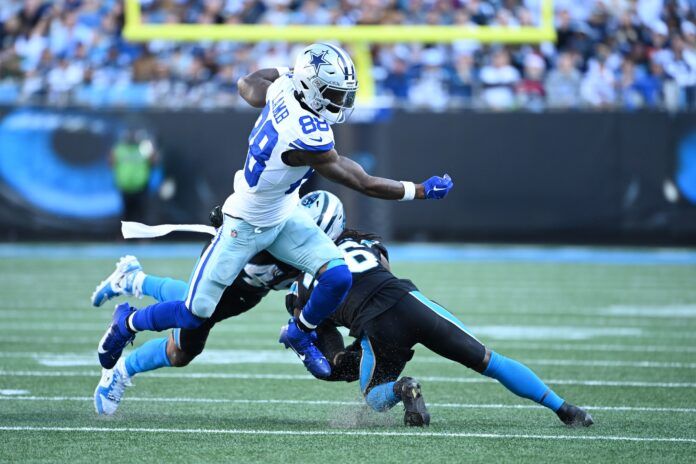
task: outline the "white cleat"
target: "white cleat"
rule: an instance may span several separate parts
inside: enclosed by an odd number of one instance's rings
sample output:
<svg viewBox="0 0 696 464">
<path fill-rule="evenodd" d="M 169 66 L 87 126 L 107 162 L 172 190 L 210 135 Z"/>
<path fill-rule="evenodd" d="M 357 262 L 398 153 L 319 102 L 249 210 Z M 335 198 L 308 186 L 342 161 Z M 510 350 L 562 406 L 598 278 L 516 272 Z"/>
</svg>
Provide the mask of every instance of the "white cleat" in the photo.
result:
<svg viewBox="0 0 696 464">
<path fill-rule="evenodd" d="M 94 393 L 94 403 L 97 414 L 110 416 L 115 413 L 124 395 L 126 387 L 132 386 L 131 379 L 128 374 L 125 365 L 125 361 L 122 357 L 112 369 L 103 369 L 101 379 Z"/>
<path fill-rule="evenodd" d="M 135 285 L 136 278 L 142 271 L 142 267 L 135 256 L 128 255 L 121 258 L 116 265 L 116 270 L 97 286 L 91 297 L 92 306 L 98 307 L 107 301 L 120 295 L 141 297 L 142 293 L 139 285 Z"/>
</svg>

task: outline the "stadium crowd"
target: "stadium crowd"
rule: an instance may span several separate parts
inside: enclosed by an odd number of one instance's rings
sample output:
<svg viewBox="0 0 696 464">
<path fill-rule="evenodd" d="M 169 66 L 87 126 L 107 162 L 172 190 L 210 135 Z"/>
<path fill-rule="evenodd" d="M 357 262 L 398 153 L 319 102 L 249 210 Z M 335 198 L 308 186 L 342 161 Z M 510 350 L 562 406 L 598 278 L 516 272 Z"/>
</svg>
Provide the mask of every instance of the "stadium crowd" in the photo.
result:
<svg viewBox="0 0 696 464">
<path fill-rule="evenodd" d="M 372 45 L 377 97 L 398 106 L 443 110 L 457 106 L 499 110 L 522 109 L 537 111 L 548 108 L 591 109 L 624 108 L 696 109 L 696 0 L 554 0 L 558 43 L 535 46 L 486 46 L 471 40 L 428 46 L 421 44 Z M 289 65 L 299 45 L 267 43 L 249 44 L 225 42 L 187 44 L 159 41 L 142 44 L 127 43 L 121 36 L 124 19 L 121 0 L 3 0 L 0 4 L 0 102 L 143 106 L 150 105 L 220 107 L 237 105 L 236 79 L 259 67 Z M 539 23 L 540 0 L 140 0 L 145 23 L 263 24 L 269 27 L 291 24 L 321 25 L 390 24 L 434 24 L 472 26 L 533 26 Z"/>
</svg>

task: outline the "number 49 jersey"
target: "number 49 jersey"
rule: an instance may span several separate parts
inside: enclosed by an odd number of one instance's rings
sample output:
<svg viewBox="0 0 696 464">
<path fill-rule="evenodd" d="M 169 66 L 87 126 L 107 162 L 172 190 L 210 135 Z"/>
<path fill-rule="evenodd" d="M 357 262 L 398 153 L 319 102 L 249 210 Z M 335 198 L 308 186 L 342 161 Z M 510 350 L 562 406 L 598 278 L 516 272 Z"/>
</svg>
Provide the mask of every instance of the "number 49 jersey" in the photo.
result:
<svg viewBox="0 0 696 464">
<path fill-rule="evenodd" d="M 248 140 L 249 146 L 244 168 L 236 172 L 234 179 L 234 193 L 228 197 L 223 207 L 223 213 L 243 219 L 254 226 L 269 227 L 280 223 L 288 218 L 299 202 L 299 187 L 312 175 L 313 170 L 307 166 L 295 167 L 286 165 L 282 159 L 282 153 L 293 150 L 302 150 L 319 153 L 332 149 L 334 145 L 333 133 L 327 121 L 304 108 L 295 96 L 295 90 L 290 73 L 281 76 L 268 88 L 266 105 L 253 127 Z"/>
<path fill-rule="evenodd" d="M 360 336 L 364 324 L 389 309 L 408 293 L 417 289 L 410 280 L 396 278 L 387 268 L 382 265 L 381 258 L 388 259 L 388 253 L 384 245 L 368 236 L 363 236 L 353 231 L 347 231 L 336 241 L 352 274 L 353 284 L 348 294 L 340 306 L 329 318 L 334 325 L 350 328 L 350 335 L 354 337 Z M 315 282 L 311 275 L 303 274 L 298 279 L 296 286 L 291 287 L 291 293 L 285 301 L 289 310 L 304 307 L 310 296 Z"/>
</svg>

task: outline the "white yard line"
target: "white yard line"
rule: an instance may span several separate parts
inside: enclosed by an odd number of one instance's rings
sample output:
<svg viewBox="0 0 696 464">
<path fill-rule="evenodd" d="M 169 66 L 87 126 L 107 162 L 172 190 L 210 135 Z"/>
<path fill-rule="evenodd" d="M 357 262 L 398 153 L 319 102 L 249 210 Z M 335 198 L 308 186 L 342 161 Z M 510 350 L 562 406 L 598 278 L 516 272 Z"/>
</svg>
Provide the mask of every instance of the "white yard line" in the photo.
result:
<svg viewBox="0 0 696 464">
<path fill-rule="evenodd" d="M 679 353 L 696 353 L 696 346 L 664 345 L 637 345 L 615 344 L 601 344 L 581 343 L 575 344 L 537 343 L 531 342 L 531 343 L 511 341 L 502 341 L 495 342 L 507 348 L 529 350 L 544 350 L 567 351 L 604 351 L 627 352 L 649 353 L 656 352 Z"/>
<path fill-rule="evenodd" d="M 669 344 L 661 345 L 597 344 L 580 342 L 575 344 L 571 343 L 566 344 L 529 342 L 510 340 L 496 340 L 492 347 L 501 347 L 506 350 L 543 350 L 566 351 L 585 351 L 598 352 L 605 351 L 635 353 L 670 353 L 674 354 L 689 353 L 696 353 L 696 346 L 689 346 Z M 28 335 L 24 336 L 14 335 L 3 335 L 1 340 L 6 343 L 43 343 L 64 345 L 95 344 L 95 337 L 77 337 L 67 334 L 63 336 L 38 336 Z M 233 338 L 233 345 L 250 349 L 255 349 L 263 347 L 279 347 L 277 341 L 241 336 Z M 227 347 L 219 346 L 213 337 L 210 347 L 214 349 L 224 349 Z M 426 350 L 420 350 L 419 356 L 429 352 Z"/>
<path fill-rule="evenodd" d="M 275 404 L 329 406 L 363 406 L 364 402 L 357 401 L 311 400 L 263 399 L 259 400 L 243 399 L 167 397 L 129 397 L 125 401 L 130 402 L 159 403 L 246 404 Z M 582 408 L 592 411 L 627 412 L 657 412 L 680 413 L 696 413 L 696 408 L 650 407 L 615 406 L 601 406 L 583 405 Z M 464 403 L 428 403 L 428 407 L 439 408 L 462 409 L 531 409 L 546 410 L 542 406 L 527 404 L 523 405 L 515 404 L 486 404 Z M 81 402 L 92 402 L 94 397 L 66 396 L 17 396 L 13 395 L 3 396 L 0 390 L 0 400 L 15 401 Z"/>
<path fill-rule="evenodd" d="M 261 435 L 276 436 L 280 435 L 297 436 L 363 436 L 402 437 L 425 437 L 470 438 L 509 439 L 602 441 L 653 442 L 696 444 L 696 438 L 682 437 L 638 437 L 605 435 L 601 436 L 575 435 L 543 435 L 521 434 L 470 433 L 462 432 L 434 432 L 424 431 L 404 432 L 345 430 L 278 430 L 258 429 L 254 430 L 240 429 L 190 429 L 168 428 L 113 427 L 61 427 L 39 426 L 0 426 L 0 431 L 59 432 L 128 433 L 209 434 L 244 435 Z"/>
<path fill-rule="evenodd" d="M 296 364 L 296 358 L 290 352 L 278 349 L 270 350 L 208 349 L 197 361 L 197 365 L 250 364 Z M 696 369 L 696 363 L 674 362 L 665 362 L 645 360 L 628 361 L 616 360 L 585 360 L 563 359 L 543 359 L 525 358 L 524 363 L 531 365 L 573 367 L 616 367 L 674 369 Z M 49 352 L 0 351 L 0 358 L 23 358 L 34 359 L 41 365 L 53 367 L 88 366 L 94 365 L 94 352 L 53 353 Z M 417 364 L 451 364 L 454 362 L 447 359 L 430 355 L 419 355 L 411 362 Z"/>
<path fill-rule="evenodd" d="M 311 375 L 289 374 L 261 374 L 239 373 L 205 373 L 183 372 L 149 372 L 146 377 L 160 378 L 201 379 L 273 380 L 316 380 Z M 587 380 L 563 379 L 546 379 L 546 383 L 558 385 L 593 386 L 661 388 L 696 388 L 696 383 L 686 382 L 655 382 L 633 381 Z M 99 371 L 16 371 L 0 370 L 0 377 L 88 377 L 99 378 Z M 494 382 L 496 381 L 483 377 L 453 377 L 431 376 L 419 376 L 418 379 L 426 382 L 463 383 L 472 384 Z"/>
</svg>

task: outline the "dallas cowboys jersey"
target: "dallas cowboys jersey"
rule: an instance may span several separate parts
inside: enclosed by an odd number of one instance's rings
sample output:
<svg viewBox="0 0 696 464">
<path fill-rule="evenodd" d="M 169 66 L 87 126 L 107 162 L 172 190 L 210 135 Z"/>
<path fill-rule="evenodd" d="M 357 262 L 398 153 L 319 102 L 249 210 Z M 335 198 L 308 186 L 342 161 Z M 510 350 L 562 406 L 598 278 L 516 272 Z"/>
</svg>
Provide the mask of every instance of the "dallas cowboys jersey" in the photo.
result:
<svg viewBox="0 0 696 464">
<path fill-rule="evenodd" d="M 319 153 L 329 150 L 334 147 L 334 138 L 332 130 L 327 121 L 302 106 L 295 96 L 295 90 L 290 74 L 284 74 L 272 83 L 267 92 L 267 103 L 255 124 L 248 139 L 249 147 L 244 168 L 236 173 L 234 179 L 234 192 L 226 201 L 223 207 L 223 213 L 240 218 L 255 226 L 262 227 L 269 227 L 280 223 L 288 218 L 299 202 L 298 188 L 312 175 L 313 170 L 307 166 L 293 167 L 286 165 L 282 159 L 282 153 L 293 150 L 302 150 Z"/>
</svg>

